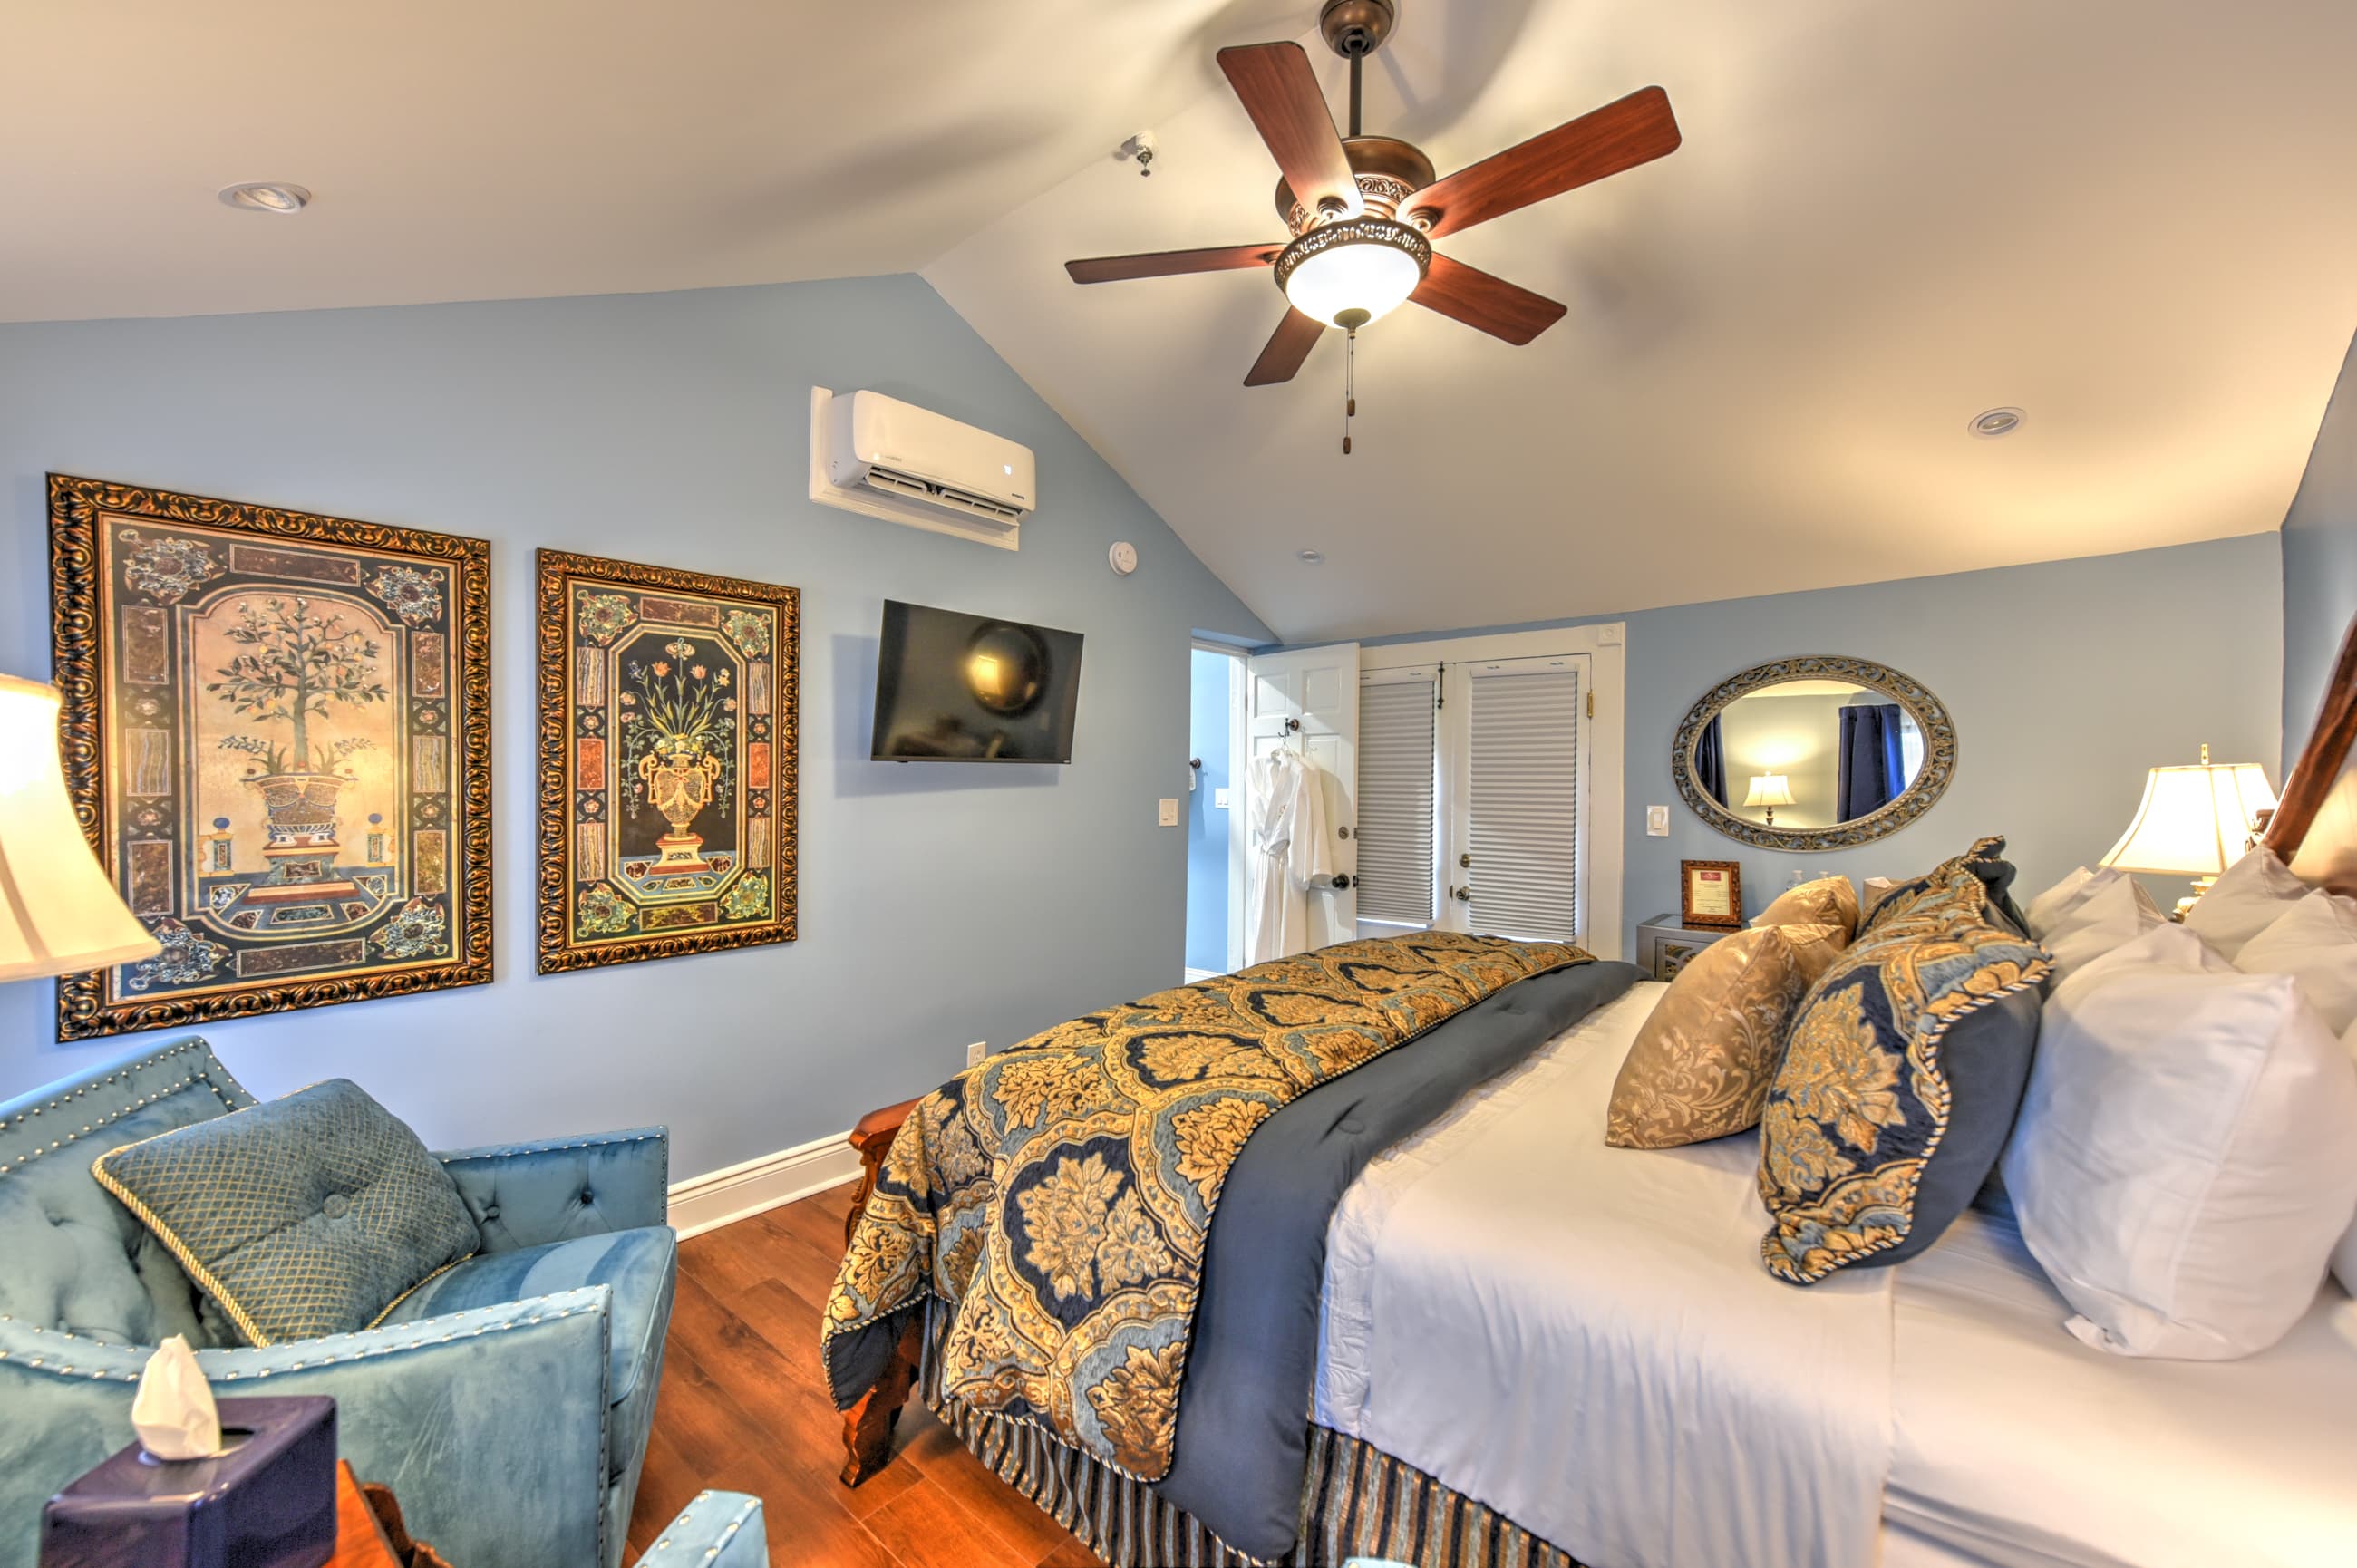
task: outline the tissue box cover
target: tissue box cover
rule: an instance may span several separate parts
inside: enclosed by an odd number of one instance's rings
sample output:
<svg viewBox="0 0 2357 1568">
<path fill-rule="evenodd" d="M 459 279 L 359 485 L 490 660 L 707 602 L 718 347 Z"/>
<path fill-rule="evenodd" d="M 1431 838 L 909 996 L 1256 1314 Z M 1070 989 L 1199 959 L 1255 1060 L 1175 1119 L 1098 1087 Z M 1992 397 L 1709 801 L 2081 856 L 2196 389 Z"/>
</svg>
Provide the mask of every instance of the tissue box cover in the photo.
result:
<svg viewBox="0 0 2357 1568">
<path fill-rule="evenodd" d="M 337 1531 L 335 1402 L 328 1397 L 221 1399 L 219 1411 L 227 1453 L 216 1458 L 167 1463 L 150 1460 L 135 1442 L 53 1496 L 44 1509 L 39 1568 L 321 1568 L 334 1556 Z"/>
</svg>

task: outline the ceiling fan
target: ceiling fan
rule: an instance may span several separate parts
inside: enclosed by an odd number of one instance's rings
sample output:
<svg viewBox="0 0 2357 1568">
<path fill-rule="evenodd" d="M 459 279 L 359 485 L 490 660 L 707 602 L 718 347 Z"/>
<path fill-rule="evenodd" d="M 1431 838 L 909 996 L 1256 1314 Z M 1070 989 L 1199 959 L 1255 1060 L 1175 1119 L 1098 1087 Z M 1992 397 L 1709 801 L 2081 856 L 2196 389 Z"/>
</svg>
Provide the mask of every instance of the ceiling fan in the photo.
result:
<svg viewBox="0 0 2357 1568">
<path fill-rule="evenodd" d="M 1290 231 L 1290 241 L 1070 261 L 1066 270 L 1076 283 L 1089 284 L 1268 265 L 1290 308 L 1243 381 L 1253 387 L 1289 381 L 1328 325 L 1350 334 L 1409 300 L 1516 345 L 1526 344 L 1566 314 L 1566 306 L 1435 252 L 1431 242 L 1675 151 L 1682 140 L 1664 91 L 1651 86 L 1440 179 L 1427 156 L 1405 141 L 1361 132 L 1361 65 L 1389 37 L 1396 16 L 1393 0 L 1325 0 L 1318 24 L 1326 42 L 1350 63 L 1349 134 L 1339 134 L 1306 52 L 1292 41 L 1223 48 L 1216 58 L 1282 171 L 1275 206 Z"/>
</svg>

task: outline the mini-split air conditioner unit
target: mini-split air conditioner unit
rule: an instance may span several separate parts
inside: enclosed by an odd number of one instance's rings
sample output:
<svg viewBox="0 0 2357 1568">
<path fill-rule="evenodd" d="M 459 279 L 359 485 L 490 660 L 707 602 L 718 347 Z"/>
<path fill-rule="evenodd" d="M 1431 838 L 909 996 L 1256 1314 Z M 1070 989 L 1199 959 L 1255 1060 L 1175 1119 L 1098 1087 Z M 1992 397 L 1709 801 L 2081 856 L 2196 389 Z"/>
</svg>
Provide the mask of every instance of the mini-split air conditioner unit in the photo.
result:
<svg viewBox="0 0 2357 1568">
<path fill-rule="evenodd" d="M 1023 446 L 907 403 L 865 390 L 840 393 L 813 389 L 811 497 L 823 503 L 1011 549 L 1018 548 L 1020 522 L 1038 504 L 1034 454 Z"/>
</svg>

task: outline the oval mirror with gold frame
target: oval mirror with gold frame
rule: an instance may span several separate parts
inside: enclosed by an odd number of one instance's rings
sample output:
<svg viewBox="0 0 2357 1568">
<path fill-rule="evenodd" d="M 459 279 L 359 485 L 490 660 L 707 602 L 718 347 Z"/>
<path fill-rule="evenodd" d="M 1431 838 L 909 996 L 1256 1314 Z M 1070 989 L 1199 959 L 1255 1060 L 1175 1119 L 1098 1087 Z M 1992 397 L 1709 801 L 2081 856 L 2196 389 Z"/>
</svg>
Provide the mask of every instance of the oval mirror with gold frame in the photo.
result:
<svg viewBox="0 0 2357 1568">
<path fill-rule="evenodd" d="M 1942 795 L 1954 774 L 1957 748 L 1953 722 L 1932 693 L 1903 673 L 1870 660 L 1837 656 L 1801 656 L 1755 665 L 1726 679 L 1696 700 L 1675 733 L 1672 762 L 1675 784 L 1689 809 L 1719 832 L 1760 849 L 1819 853 L 1859 845 L 1883 838 L 1915 820 Z"/>
</svg>

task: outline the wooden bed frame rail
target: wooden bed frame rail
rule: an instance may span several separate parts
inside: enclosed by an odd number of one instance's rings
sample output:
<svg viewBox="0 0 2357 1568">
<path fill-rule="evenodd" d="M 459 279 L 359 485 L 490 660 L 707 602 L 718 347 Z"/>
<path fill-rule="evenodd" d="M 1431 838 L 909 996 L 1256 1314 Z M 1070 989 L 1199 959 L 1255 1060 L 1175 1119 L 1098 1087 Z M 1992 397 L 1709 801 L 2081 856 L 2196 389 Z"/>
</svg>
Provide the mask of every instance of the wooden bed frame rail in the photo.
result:
<svg viewBox="0 0 2357 1568">
<path fill-rule="evenodd" d="M 2352 746 L 2357 746 L 2357 620 L 2346 631 L 2318 717 L 2302 753 L 2286 778 L 2280 803 L 2267 823 L 2262 840 L 2288 864 L 2297 856 L 2319 868 L 2313 879 L 2357 894 L 2357 885 L 2343 886 L 2334 870 L 2357 865 L 2357 777 L 2348 770 Z M 920 1312 L 904 1327 L 888 1370 L 860 1402 L 844 1412 L 845 1485 L 855 1487 L 888 1462 L 892 1431 L 918 1374 L 923 1326 Z M 846 1218 L 845 1237 L 847 1248 L 896 1133 L 919 1101 L 910 1100 L 867 1113 L 848 1136 L 863 1165 Z M 2312 838 L 2321 822 L 2324 833 Z"/>
<path fill-rule="evenodd" d="M 888 1369 L 867 1393 L 843 1413 L 846 1462 L 840 1477 L 845 1487 L 856 1487 L 889 1462 L 892 1434 L 918 1374 L 924 1317 L 920 1310 L 904 1327 Z M 867 1113 L 852 1131 L 847 1141 L 861 1161 L 861 1172 L 853 1189 L 845 1222 L 845 1245 L 847 1251 L 897 1132 L 919 1101 L 913 1099 Z"/>
</svg>

